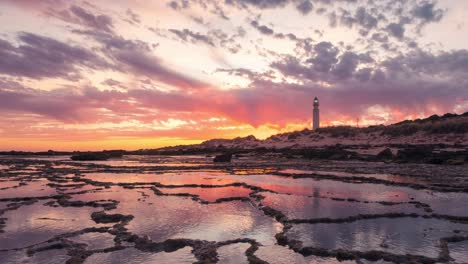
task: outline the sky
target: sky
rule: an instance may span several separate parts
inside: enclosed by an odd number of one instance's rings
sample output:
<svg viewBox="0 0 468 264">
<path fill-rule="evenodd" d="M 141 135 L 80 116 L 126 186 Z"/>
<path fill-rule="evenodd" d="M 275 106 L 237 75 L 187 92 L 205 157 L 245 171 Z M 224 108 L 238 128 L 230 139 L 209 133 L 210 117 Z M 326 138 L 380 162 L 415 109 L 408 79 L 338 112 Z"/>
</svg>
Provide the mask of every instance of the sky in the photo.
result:
<svg viewBox="0 0 468 264">
<path fill-rule="evenodd" d="M 320 99 L 321 126 L 389 124 L 403 120 L 450 112 L 461 113 L 468 111 L 468 1 L 464 0 L 155 0 L 102 0 L 98 1 L 60 0 L 0 0 L 0 150 L 66 150 L 143 149 L 174 145 L 199 143 L 210 138 L 229 138 L 252 135 L 262 139 L 274 134 L 311 127 L 313 99 L 316 95 Z"/>
</svg>

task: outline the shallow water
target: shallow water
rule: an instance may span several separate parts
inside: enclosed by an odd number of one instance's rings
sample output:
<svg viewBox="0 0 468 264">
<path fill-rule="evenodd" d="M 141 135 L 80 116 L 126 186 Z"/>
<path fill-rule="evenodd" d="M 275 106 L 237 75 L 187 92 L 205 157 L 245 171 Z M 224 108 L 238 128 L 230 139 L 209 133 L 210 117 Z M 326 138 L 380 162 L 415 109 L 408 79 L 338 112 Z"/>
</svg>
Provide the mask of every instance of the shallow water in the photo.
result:
<svg viewBox="0 0 468 264">
<path fill-rule="evenodd" d="M 62 264 L 66 262 L 70 258 L 67 254 L 66 250 L 52 249 L 54 250 L 50 250 L 36 253 L 32 256 L 28 256 L 24 250 L 20 251 L 12 251 L 0 252 L 0 259 L 2 264 L 15 264 L 19 263 L 32 264 Z"/>
<path fill-rule="evenodd" d="M 247 188 L 243 187 L 228 187 L 206 188 L 189 188 L 183 187 L 181 188 L 157 188 L 161 191 L 166 194 L 176 194 L 187 193 L 199 196 L 202 200 L 210 202 L 215 202 L 217 199 L 233 197 L 248 197 L 253 191 Z"/>
<path fill-rule="evenodd" d="M 173 252 L 161 252 L 159 253 L 143 252 L 133 248 L 129 248 L 117 251 L 106 253 L 96 253 L 87 258 L 84 263 L 89 264 L 99 263 L 102 264 L 125 263 L 127 264 L 148 263 L 183 264 L 193 263 L 197 261 L 191 252 L 192 248 L 186 247 Z"/>
<path fill-rule="evenodd" d="M 48 182 L 44 180 L 37 180 L 33 181 L 25 182 L 27 184 L 15 188 L 11 188 L 3 190 L 0 190 L 0 199 L 3 199 L 19 197 L 39 197 L 52 195 L 57 194 L 56 189 L 52 188 L 47 185 Z M 19 182 L 0 182 L 0 189 L 4 186 L 10 187 L 19 184 Z"/>
<path fill-rule="evenodd" d="M 205 171 L 197 172 L 190 171 L 186 172 L 179 172 L 173 173 L 173 172 L 161 174 L 151 173 L 86 173 L 83 177 L 99 182 L 124 183 L 159 183 L 167 185 L 179 185 L 196 184 L 219 185 L 229 184 L 235 182 L 234 180 L 227 178 L 230 176 L 226 173 L 218 172 L 209 172 Z"/>
<path fill-rule="evenodd" d="M 103 162 L 74 162 L 65 157 L 33 157 L 20 161 L 1 158 L 5 168 L 0 174 L 0 230 L 0 249 L 20 248 L 16 250 L 0 251 L 0 263 L 48 263 L 46 255 L 51 254 L 50 263 L 62 263 L 78 251 L 93 251 L 92 255 L 86 258 L 85 263 L 191 263 L 199 261 L 192 252 L 193 243 L 206 243 L 201 248 L 215 249 L 220 263 L 248 263 L 246 251 L 254 240 L 260 245 L 253 255 L 269 263 L 372 263 L 388 264 L 384 260 L 372 261 L 364 259 L 340 262 L 332 254 L 334 249 L 360 251 L 378 250 L 389 252 L 404 258 L 407 253 L 436 259 L 441 251 L 438 243 L 440 238 L 455 236 L 468 236 L 468 200 L 468 193 L 462 191 L 468 177 L 468 170 L 461 166 L 443 167 L 410 164 L 406 165 L 354 162 L 276 161 L 271 156 L 257 160 L 253 157 L 238 159 L 230 165 L 212 164 L 206 156 L 130 156 L 122 159 Z M 300 240 L 307 246 L 320 247 L 330 251 L 330 257 L 304 256 L 288 247 L 279 245 L 276 236 L 285 227 L 286 237 Z M 46 245 L 48 240 L 55 237 L 54 243 L 61 243 L 61 236 L 78 247 L 68 252 L 64 250 L 45 250 L 28 257 L 25 247 Z M 449 243 L 449 253 L 456 263 L 466 263 L 468 257 L 467 246 L 465 242 Z M 337 176 L 333 179 L 299 178 L 274 175 L 279 172 L 293 174 L 314 173 Z M 111 216 L 109 223 L 99 224 L 92 220 L 91 213 L 99 211 Z M 442 191 L 432 188 L 431 173 L 447 187 L 453 187 L 453 191 Z M 160 252 L 161 244 L 171 248 L 173 238 L 184 244 L 166 252 Z M 130 235 L 159 246 L 137 245 L 136 240 L 127 240 Z M 288 218 L 275 218 L 264 206 L 269 206 Z M 415 214 L 418 218 L 402 217 L 388 218 L 388 214 Z M 461 216 L 461 224 L 438 218 Z M 118 244 L 127 248 L 116 251 L 106 252 Z M 385 180 L 393 184 L 372 183 L 372 179 Z M 415 189 L 410 183 L 417 183 L 429 188 Z M 319 222 L 312 224 L 297 223 L 300 219 Z M 374 215 L 373 219 L 362 219 L 362 215 Z M 213 246 L 229 240 L 228 245 Z M 418 175 L 422 177 L 403 176 L 409 173 Z M 251 239 L 249 243 L 234 239 Z M 367 180 L 354 180 L 355 175 Z M 99 233 L 91 228 L 102 228 Z M 287 219 L 297 220 L 288 224 Z M 6 219 L 3 227 L 1 217 Z M 337 223 L 322 223 L 329 220 Z"/>
<path fill-rule="evenodd" d="M 326 198 L 312 197 L 292 195 L 265 193 L 259 193 L 266 197 L 262 202 L 265 205 L 273 208 L 282 212 L 290 219 L 303 219 L 326 218 L 330 218 L 334 219 L 339 218 L 345 218 L 362 214 L 366 215 L 373 214 L 402 213 L 417 213 L 424 214 L 424 210 L 416 208 L 413 204 L 405 204 L 385 205 L 377 203 L 350 202 L 348 201 L 338 201 Z"/>
<path fill-rule="evenodd" d="M 369 179 L 376 179 L 400 183 L 427 183 L 427 181 L 421 178 L 404 176 L 391 174 L 375 173 L 353 173 L 341 171 L 335 171 L 313 170 L 289 169 L 281 170 L 278 172 L 295 175 L 308 175 L 306 174 L 315 175 L 326 175 L 347 178 L 357 177 Z"/>
<path fill-rule="evenodd" d="M 249 263 L 246 254 L 245 256 L 245 252 L 251 245 L 248 243 L 234 243 L 236 244 L 232 244 L 220 247 L 217 250 L 219 262 L 218 260 L 218 263 L 232 264 L 247 264 Z"/>
<path fill-rule="evenodd" d="M 460 264 L 468 263 L 468 240 L 466 241 L 458 242 L 449 244 L 450 257 L 453 258 L 455 263 Z"/>
<path fill-rule="evenodd" d="M 42 202 L 37 202 L 31 205 L 22 205 L 19 209 L 6 212 L 1 216 L 7 218 L 4 233 L 0 233 L 0 250 L 4 249 L 21 248 L 45 241 L 56 236 L 67 232 L 76 231 L 89 227 L 97 226 L 91 219 L 90 214 L 98 209 L 86 207 L 79 208 L 65 207 L 67 208 L 44 206 Z"/>
<path fill-rule="evenodd" d="M 141 235 L 147 235 L 154 241 L 159 242 L 169 239 L 183 238 L 213 241 L 222 241 L 240 238 L 252 238 L 263 244 L 275 244 L 274 235 L 282 230 L 282 225 L 271 218 L 266 216 L 249 203 L 236 201 L 218 204 L 211 204 L 207 205 L 201 204 L 188 198 L 178 197 L 150 197 L 143 202 L 121 202 L 117 209 L 110 211 L 125 214 L 132 214 L 136 218 L 130 222 L 127 227 L 130 232 Z"/>
<path fill-rule="evenodd" d="M 301 264 L 305 264 L 309 263 L 304 256 L 293 251 L 285 247 L 280 246 L 276 245 L 269 246 L 263 246 L 258 249 L 255 253 L 256 256 L 265 261 L 271 264 L 294 263 Z"/>
<path fill-rule="evenodd" d="M 372 219 L 361 220 L 349 223 L 297 224 L 287 232 L 288 237 L 302 241 L 305 247 L 312 247 L 330 249 L 343 249 L 361 251 L 379 250 L 401 255 L 407 254 L 420 255 L 432 258 L 437 258 L 441 249 L 438 247 L 439 239 L 454 235 L 454 230 L 464 230 L 468 231 L 468 226 L 447 221 L 435 219 L 413 218 L 397 218 L 393 219 L 386 218 Z"/>
<path fill-rule="evenodd" d="M 93 164 L 109 166 L 114 167 L 161 167 L 159 166 L 168 167 L 192 167 L 196 166 L 205 165 L 212 160 L 203 156 L 192 155 L 188 156 L 148 156 L 132 155 L 128 155 L 123 158 L 113 159 L 101 161 L 75 161 L 67 160 L 71 162 L 83 164 Z"/>
<path fill-rule="evenodd" d="M 86 244 L 86 249 L 91 250 L 105 249 L 108 248 L 112 247 L 115 245 L 114 240 L 114 236 L 108 233 L 90 232 L 89 233 L 85 233 L 80 235 L 69 238 L 67 239 L 75 243 L 79 243 Z"/>
</svg>

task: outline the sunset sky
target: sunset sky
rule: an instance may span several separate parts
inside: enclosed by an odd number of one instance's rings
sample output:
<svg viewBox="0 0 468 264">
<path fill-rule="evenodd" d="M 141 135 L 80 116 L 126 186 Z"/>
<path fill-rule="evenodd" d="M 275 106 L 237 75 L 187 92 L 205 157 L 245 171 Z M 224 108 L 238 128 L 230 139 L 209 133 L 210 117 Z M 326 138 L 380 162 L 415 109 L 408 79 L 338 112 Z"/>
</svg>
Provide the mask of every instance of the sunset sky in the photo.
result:
<svg viewBox="0 0 468 264">
<path fill-rule="evenodd" d="M 156 148 L 161 146 L 196 143 L 212 138 L 230 138 L 252 134 L 259 138 L 265 138 L 273 134 L 311 127 L 313 97 L 319 96 L 322 125 L 355 125 L 358 118 L 360 125 L 388 124 L 406 119 L 450 112 L 461 113 L 468 111 L 468 0 L 462 0 L 144 0 L 103 0 L 97 1 L 41 0 L 0 0 L 0 150 L 83 150 Z"/>
</svg>

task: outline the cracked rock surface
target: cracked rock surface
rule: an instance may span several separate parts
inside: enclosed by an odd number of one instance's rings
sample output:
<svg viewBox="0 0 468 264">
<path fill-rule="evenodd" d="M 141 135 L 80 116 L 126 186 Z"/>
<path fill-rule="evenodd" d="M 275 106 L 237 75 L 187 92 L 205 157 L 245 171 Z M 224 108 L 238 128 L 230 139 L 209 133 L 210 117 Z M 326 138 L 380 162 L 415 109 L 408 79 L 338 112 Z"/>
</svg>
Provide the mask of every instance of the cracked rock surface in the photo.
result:
<svg viewBox="0 0 468 264">
<path fill-rule="evenodd" d="M 335 161 L 291 159 L 265 155 L 247 154 L 240 158 L 234 157 L 230 163 L 212 163 L 212 158 L 201 155 L 183 156 L 130 156 L 102 161 L 73 161 L 67 156 L 0 157 L 0 263 L 252 263 L 355 263 L 468 263 L 468 166 L 417 164 L 391 164 L 380 162 L 350 161 Z"/>
</svg>

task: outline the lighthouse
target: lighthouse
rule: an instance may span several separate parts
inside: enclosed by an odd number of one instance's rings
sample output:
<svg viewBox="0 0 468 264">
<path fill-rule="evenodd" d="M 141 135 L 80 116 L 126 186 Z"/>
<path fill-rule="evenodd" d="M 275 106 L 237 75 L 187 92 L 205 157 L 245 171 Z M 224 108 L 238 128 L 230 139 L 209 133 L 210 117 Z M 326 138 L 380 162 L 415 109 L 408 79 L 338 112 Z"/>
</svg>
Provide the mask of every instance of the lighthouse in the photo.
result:
<svg viewBox="0 0 468 264">
<path fill-rule="evenodd" d="M 313 109 L 313 127 L 311 127 L 315 130 L 319 128 L 320 126 L 319 109 L 319 101 L 317 97 L 314 98 Z"/>
</svg>

